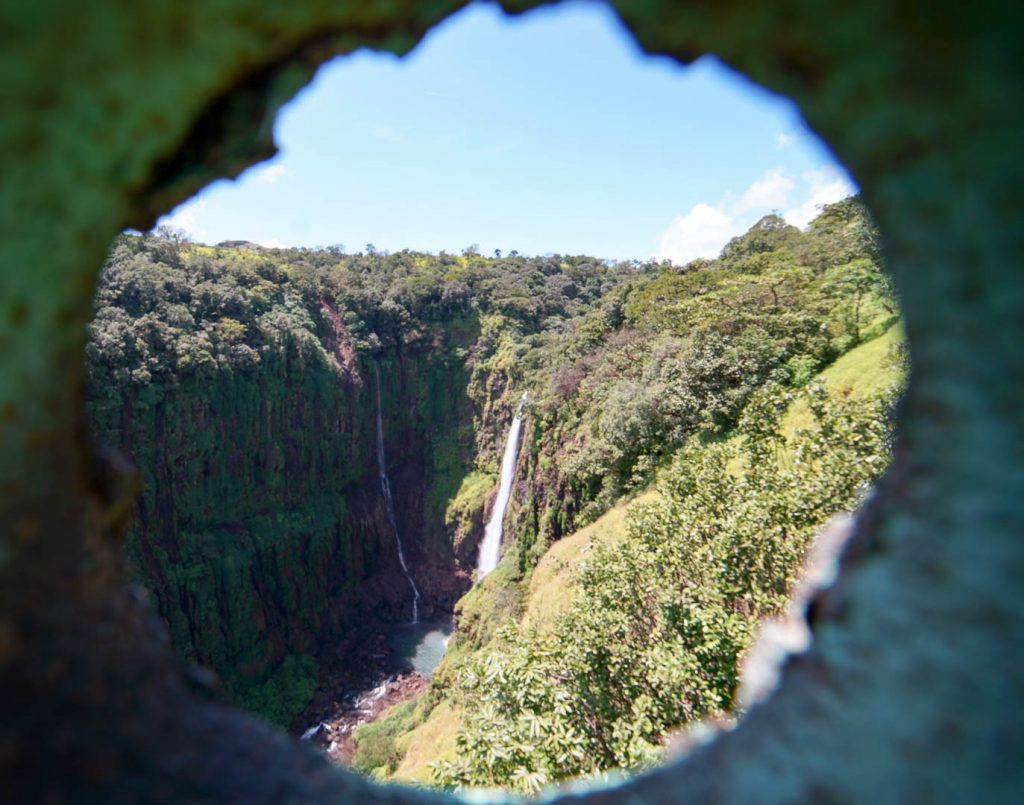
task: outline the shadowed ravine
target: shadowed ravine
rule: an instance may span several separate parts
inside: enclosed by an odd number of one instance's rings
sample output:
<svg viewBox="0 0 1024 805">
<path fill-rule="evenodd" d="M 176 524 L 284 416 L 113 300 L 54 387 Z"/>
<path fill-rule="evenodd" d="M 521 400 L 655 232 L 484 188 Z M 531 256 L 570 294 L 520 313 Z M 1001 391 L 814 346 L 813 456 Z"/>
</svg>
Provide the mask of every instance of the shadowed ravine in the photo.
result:
<svg viewBox="0 0 1024 805">
<path fill-rule="evenodd" d="M 303 731 L 300 739 L 320 745 L 332 761 L 349 766 L 355 757 L 356 745 L 354 735 L 357 728 L 374 721 L 387 709 L 424 692 L 431 676 L 445 653 L 453 628 L 451 618 L 432 618 L 421 622 L 419 618 L 420 593 L 409 570 L 398 528 L 386 465 L 379 365 L 375 363 L 377 456 L 380 482 L 389 522 L 395 536 L 399 562 L 413 592 L 413 622 L 377 630 L 357 648 L 368 670 L 354 689 L 340 691 L 330 709 L 317 715 L 313 724 Z M 523 409 L 528 396 L 524 393 L 511 423 L 504 449 L 498 491 L 479 551 L 478 580 L 490 573 L 499 561 L 504 516 L 511 497 L 523 421 Z"/>
<path fill-rule="evenodd" d="M 421 622 L 419 617 L 421 594 L 411 574 L 399 530 L 387 467 L 384 441 L 380 365 L 374 362 L 376 401 L 376 451 L 380 486 L 391 531 L 394 536 L 400 567 L 413 592 L 411 622 L 397 625 L 366 624 L 359 637 L 351 641 L 350 652 L 338 651 L 345 665 L 340 674 L 325 673 L 324 677 L 333 690 L 323 690 L 326 699 L 308 708 L 303 720 L 309 725 L 301 734 L 301 740 L 318 744 L 334 762 L 346 765 L 352 764 L 356 748 L 354 733 L 359 726 L 372 722 L 385 710 L 424 691 L 435 668 L 444 654 L 452 628 L 452 619 L 434 617 Z"/>
<path fill-rule="evenodd" d="M 408 581 L 413 593 L 412 610 L 412 624 L 417 624 L 419 620 L 419 609 L 420 593 L 408 567 L 396 519 L 393 500 L 386 468 L 381 405 L 381 390 L 379 365 L 375 363 L 374 367 L 376 384 L 376 413 L 377 457 L 381 487 L 389 522 L 392 528 L 395 538 L 398 558 L 404 575 Z"/>
</svg>

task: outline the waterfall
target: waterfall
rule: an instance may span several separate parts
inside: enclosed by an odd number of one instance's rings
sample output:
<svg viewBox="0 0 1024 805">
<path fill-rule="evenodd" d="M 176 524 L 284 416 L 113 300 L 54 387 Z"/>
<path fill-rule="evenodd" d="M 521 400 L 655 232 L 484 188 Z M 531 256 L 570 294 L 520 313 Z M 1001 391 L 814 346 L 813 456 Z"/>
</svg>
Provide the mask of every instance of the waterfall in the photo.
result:
<svg viewBox="0 0 1024 805">
<path fill-rule="evenodd" d="M 403 572 L 413 590 L 413 624 L 418 624 L 420 593 L 412 577 L 408 567 L 399 533 L 389 481 L 386 470 L 381 405 L 381 390 L 379 366 L 376 362 L 374 366 L 376 381 L 377 403 L 376 425 L 377 431 L 377 455 L 380 481 L 388 518 L 395 537 L 399 561 Z"/>
<path fill-rule="evenodd" d="M 499 483 L 499 490 L 489 519 L 486 525 L 484 537 L 481 543 L 478 564 L 478 581 L 483 578 L 497 566 L 500 556 L 500 552 L 504 514 L 511 495 L 522 422 L 522 409 L 527 397 L 525 392 L 511 424 L 505 447 Z"/>
</svg>

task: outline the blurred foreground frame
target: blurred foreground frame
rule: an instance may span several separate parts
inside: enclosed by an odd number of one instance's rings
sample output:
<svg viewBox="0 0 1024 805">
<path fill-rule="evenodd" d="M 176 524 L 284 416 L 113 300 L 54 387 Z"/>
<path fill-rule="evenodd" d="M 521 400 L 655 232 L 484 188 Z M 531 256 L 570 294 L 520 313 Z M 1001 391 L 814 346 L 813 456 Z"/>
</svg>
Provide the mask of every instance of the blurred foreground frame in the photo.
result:
<svg viewBox="0 0 1024 805">
<path fill-rule="evenodd" d="M 673 763 L 618 786 L 561 795 L 585 803 L 848 801 L 1018 801 L 1024 792 L 1024 418 L 1024 203 L 1024 6 L 997 0 L 958 2 L 756 0 L 621 0 L 612 4 L 644 50 L 685 62 L 711 52 L 761 85 L 792 98 L 857 180 L 884 236 L 889 266 L 901 292 L 913 364 L 893 466 L 858 519 L 838 583 L 809 607 L 815 646 L 786 663 L 779 689 L 735 728 Z M 88 444 L 83 427 L 84 344 L 96 279 L 109 243 L 123 227 L 150 227 L 157 216 L 216 178 L 233 175 L 272 153 L 273 116 L 326 59 L 364 46 L 404 53 L 433 25 L 464 4 L 445 0 L 224 0 L 220 2 L 1 0 L 0 78 L 5 108 L 0 127 L 0 780 L 10 802 L 443 802 L 450 795 L 373 785 L 188 685 L 158 626 L 130 592 L 119 540 L 134 491 L 117 466 Z M 523 12 L 536 3 L 509 1 L 506 11 Z"/>
</svg>

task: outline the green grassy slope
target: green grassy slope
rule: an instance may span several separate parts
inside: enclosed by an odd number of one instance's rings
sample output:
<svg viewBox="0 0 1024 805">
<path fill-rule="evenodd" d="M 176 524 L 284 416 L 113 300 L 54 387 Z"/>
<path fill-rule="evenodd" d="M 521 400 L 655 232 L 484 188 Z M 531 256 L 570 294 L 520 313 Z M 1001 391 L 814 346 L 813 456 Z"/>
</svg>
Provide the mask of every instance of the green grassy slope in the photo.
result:
<svg viewBox="0 0 1024 805">
<path fill-rule="evenodd" d="M 553 544 L 545 554 L 532 573 L 523 606 L 522 626 L 540 629 L 550 625 L 571 603 L 577 593 L 576 576 L 578 566 L 592 550 L 600 545 L 611 545 L 622 539 L 625 534 L 628 508 L 635 501 L 652 501 L 657 495 L 656 491 L 648 490 L 632 501 L 622 502 L 590 524 Z"/>
<path fill-rule="evenodd" d="M 401 782 L 427 784 L 431 782 L 432 777 L 431 764 L 441 761 L 452 760 L 456 757 L 456 736 L 462 727 L 458 711 L 450 702 L 443 701 L 432 710 L 427 720 L 398 741 L 399 748 L 405 751 L 404 757 L 393 776 L 393 780 Z"/>
<path fill-rule="evenodd" d="M 629 502 L 624 501 L 587 526 L 553 544 L 532 572 L 528 584 L 520 585 L 521 597 L 517 596 L 514 604 L 509 600 L 510 594 L 497 591 L 509 589 L 515 562 L 505 560 L 482 584 L 470 591 L 460 604 L 460 617 L 478 622 L 495 619 L 499 610 L 517 614 L 522 625 L 540 629 L 550 625 L 571 603 L 576 593 L 575 575 L 579 564 L 598 545 L 613 544 L 624 536 Z M 457 707 L 443 699 L 432 711 L 426 720 L 397 741 L 397 746 L 406 753 L 393 776 L 394 780 L 416 783 L 429 783 L 431 779 L 430 764 L 455 758 L 456 736 L 462 726 Z M 445 665 L 449 667 L 468 652 L 467 648 L 446 658 Z M 657 493 L 649 490 L 637 498 L 645 501 L 653 499 Z M 487 651 L 486 644 L 477 651 Z"/>
<path fill-rule="evenodd" d="M 894 325 L 874 339 L 859 345 L 842 356 L 816 376 L 813 382 L 821 383 L 834 395 L 849 395 L 856 398 L 863 398 L 876 395 L 898 380 L 900 370 L 894 362 L 889 359 L 890 350 L 903 341 L 902 327 Z M 805 401 L 797 400 L 783 417 L 783 434 L 788 435 L 799 428 L 805 428 L 811 425 L 811 413 Z"/>
</svg>

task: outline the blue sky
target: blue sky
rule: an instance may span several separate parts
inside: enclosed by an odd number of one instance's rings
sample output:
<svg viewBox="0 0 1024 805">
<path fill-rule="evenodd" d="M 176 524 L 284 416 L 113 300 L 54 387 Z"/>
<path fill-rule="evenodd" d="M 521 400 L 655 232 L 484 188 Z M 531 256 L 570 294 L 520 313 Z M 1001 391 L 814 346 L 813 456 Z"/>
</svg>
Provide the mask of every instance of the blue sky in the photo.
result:
<svg viewBox="0 0 1024 805">
<path fill-rule="evenodd" d="M 355 252 L 372 242 L 378 249 L 458 252 L 475 243 L 484 254 L 515 249 L 524 254 L 569 253 L 616 259 L 659 257 L 682 263 L 697 256 L 714 256 L 727 240 L 773 209 L 804 227 L 819 206 L 854 192 L 850 179 L 815 135 L 807 131 L 793 103 L 763 90 L 708 57 L 684 69 L 666 59 L 644 57 L 610 11 L 598 4 L 575 2 L 508 18 L 495 6 L 476 4 L 445 21 L 405 58 L 362 51 L 324 65 L 311 85 L 280 112 L 274 132 L 280 155 L 245 172 L 238 180 L 216 182 L 160 221 L 185 229 L 199 242 L 244 239 L 268 245 L 305 246 L 340 244 Z"/>
</svg>

